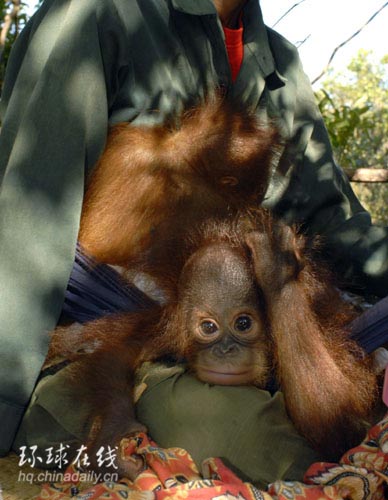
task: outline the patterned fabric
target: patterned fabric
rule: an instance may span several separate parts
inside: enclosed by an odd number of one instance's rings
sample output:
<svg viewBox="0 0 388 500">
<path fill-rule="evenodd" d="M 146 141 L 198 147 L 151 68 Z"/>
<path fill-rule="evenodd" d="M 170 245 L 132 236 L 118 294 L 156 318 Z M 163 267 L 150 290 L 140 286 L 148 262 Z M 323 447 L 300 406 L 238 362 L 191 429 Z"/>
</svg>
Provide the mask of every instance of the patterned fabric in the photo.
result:
<svg viewBox="0 0 388 500">
<path fill-rule="evenodd" d="M 144 469 L 133 482 L 124 479 L 116 483 L 111 482 L 99 483 L 83 489 L 78 479 L 81 472 L 76 469 L 74 465 L 67 471 L 73 480 L 59 484 L 45 484 L 38 499 L 53 500 L 64 500 L 71 497 L 81 500 L 122 500 L 215 500 L 317 500 L 346 498 L 352 500 L 383 500 L 388 477 L 388 413 L 383 420 L 371 428 L 363 442 L 358 446 L 348 451 L 342 458 L 339 464 L 327 463 L 315 463 L 305 473 L 305 483 L 284 481 L 277 481 L 269 486 L 267 492 L 260 491 L 251 484 L 242 481 L 224 465 L 220 459 L 210 458 L 203 463 L 201 475 L 188 452 L 179 448 L 162 449 L 141 432 L 134 437 L 121 440 L 120 453 L 123 458 L 129 458 L 135 454 L 143 457 Z"/>
</svg>

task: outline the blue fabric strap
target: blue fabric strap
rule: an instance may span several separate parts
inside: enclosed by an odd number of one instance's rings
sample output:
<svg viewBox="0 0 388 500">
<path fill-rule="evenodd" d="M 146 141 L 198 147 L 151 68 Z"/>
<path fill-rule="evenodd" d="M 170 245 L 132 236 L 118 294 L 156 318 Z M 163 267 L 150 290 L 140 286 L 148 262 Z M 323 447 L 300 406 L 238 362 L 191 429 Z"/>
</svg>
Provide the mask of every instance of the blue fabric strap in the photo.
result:
<svg viewBox="0 0 388 500">
<path fill-rule="evenodd" d="M 68 317 L 78 322 L 82 323 L 93 320 L 106 315 L 123 311 L 132 312 L 151 307 L 156 303 L 135 286 L 127 283 L 118 272 L 108 265 L 98 263 L 91 257 L 85 254 L 78 243 L 76 251 L 75 260 L 65 295 L 65 300 L 62 312 Z"/>
</svg>

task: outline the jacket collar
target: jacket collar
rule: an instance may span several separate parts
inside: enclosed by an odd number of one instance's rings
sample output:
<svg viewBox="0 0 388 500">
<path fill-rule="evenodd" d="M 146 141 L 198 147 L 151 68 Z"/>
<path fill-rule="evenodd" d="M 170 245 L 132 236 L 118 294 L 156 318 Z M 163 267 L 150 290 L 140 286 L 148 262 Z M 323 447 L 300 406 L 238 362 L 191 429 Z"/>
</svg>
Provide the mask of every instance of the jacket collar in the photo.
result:
<svg viewBox="0 0 388 500">
<path fill-rule="evenodd" d="M 269 42 L 267 29 L 264 22 L 260 6 L 258 0 L 248 0 L 244 8 L 243 14 L 244 34 L 245 46 L 253 53 L 270 90 L 276 89 L 285 85 L 286 80 L 277 70 L 276 65 Z"/>
<path fill-rule="evenodd" d="M 212 15 L 210 14 L 216 15 L 217 12 L 213 3 L 211 0 L 172 0 L 172 4 L 175 9 L 179 11 L 187 14 L 196 15 Z"/>
<path fill-rule="evenodd" d="M 275 63 L 268 39 L 267 30 L 264 24 L 262 14 L 258 0 L 248 0 L 244 8 L 243 14 L 244 26 L 244 36 L 245 44 L 250 51 L 254 54 L 263 76 L 266 80 L 268 88 L 271 90 L 284 86 L 286 79 L 277 71 Z M 214 5 L 211 0 L 172 0 L 172 4 L 175 9 L 181 12 L 192 15 L 216 15 L 217 13 Z"/>
</svg>

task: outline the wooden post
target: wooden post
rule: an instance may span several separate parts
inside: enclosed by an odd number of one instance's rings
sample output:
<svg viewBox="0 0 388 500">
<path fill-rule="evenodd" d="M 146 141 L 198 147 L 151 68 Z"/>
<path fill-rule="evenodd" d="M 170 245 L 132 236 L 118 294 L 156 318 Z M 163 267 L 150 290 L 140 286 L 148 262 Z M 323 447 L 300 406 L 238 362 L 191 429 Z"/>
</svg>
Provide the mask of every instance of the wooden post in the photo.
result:
<svg viewBox="0 0 388 500">
<path fill-rule="evenodd" d="M 388 169 L 374 168 L 361 168 L 356 170 L 348 168 L 343 168 L 348 178 L 352 182 L 378 183 L 388 182 Z"/>
</svg>

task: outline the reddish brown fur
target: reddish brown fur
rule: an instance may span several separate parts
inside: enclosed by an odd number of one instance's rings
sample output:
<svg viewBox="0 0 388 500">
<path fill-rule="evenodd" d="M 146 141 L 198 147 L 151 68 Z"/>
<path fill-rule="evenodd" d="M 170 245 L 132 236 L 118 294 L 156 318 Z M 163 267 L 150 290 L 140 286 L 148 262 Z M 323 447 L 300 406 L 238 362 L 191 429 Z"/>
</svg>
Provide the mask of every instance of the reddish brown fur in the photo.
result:
<svg viewBox="0 0 388 500">
<path fill-rule="evenodd" d="M 87 251 L 100 261 L 127 266 L 136 265 L 156 278 L 170 300 L 167 306 L 136 314 L 112 316 L 84 325 L 82 335 L 56 330 L 51 344 L 49 361 L 61 355 L 72 359 L 74 376 L 89 401 L 94 422 L 90 438 L 92 447 L 117 443 L 120 437 L 137 429 L 130 396 L 133 372 L 141 362 L 167 353 L 194 359 L 199 351 L 185 323 L 185 295 L 197 276 L 184 265 L 210 245 L 228 246 L 242 256 L 257 285 L 257 310 L 268 329 L 262 352 L 258 342 L 252 347 L 260 363 L 273 365 L 285 397 L 288 411 L 297 428 L 319 449 L 337 458 L 340 452 L 358 441 L 364 419 L 373 405 L 376 385 L 374 376 L 362 352 L 349 340 L 346 325 L 354 315 L 343 303 L 331 283 L 329 273 L 313 263 L 303 238 L 277 222 L 264 209 L 250 213 L 248 209 L 261 203 L 271 172 L 271 163 L 279 149 L 279 135 L 273 128 L 262 126 L 252 114 L 216 99 L 205 106 L 182 117 L 180 126 L 158 126 L 151 128 L 121 124 L 112 129 L 105 152 L 89 181 L 81 222 L 80 241 Z M 265 366 L 256 379 L 263 387 L 269 375 Z M 235 217 L 239 210 L 245 215 Z M 131 475 L 124 467 L 123 473 Z"/>
<path fill-rule="evenodd" d="M 109 135 L 105 151 L 89 180 L 82 213 L 79 239 L 86 251 L 100 261 L 129 267 L 135 265 L 144 252 L 152 252 L 148 259 L 151 266 L 153 259 L 157 260 L 192 227 L 214 216 L 224 217 L 248 206 L 260 204 L 268 184 L 272 162 L 279 150 L 279 135 L 274 127 L 260 123 L 255 115 L 220 99 L 212 99 L 205 105 L 182 116 L 180 127 L 163 125 L 150 127 L 121 124 L 114 126 Z M 158 265 L 153 265 L 153 274 L 157 276 L 160 272 Z"/>
<path fill-rule="evenodd" d="M 303 253 L 304 240 L 296 235 L 288 228 L 282 228 L 280 233 L 276 228 L 270 232 L 249 234 L 248 243 L 252 251 L 256 277 L 263 291 L 275 346 L 275 360 L 278 379 L 285 396 L 287 410 L 298 430 L 330 458 L 338 458 L 340 452 L 355 444 L 365 431 L 365 421 L 375 401 L 376 393 L 376 379 L 370 363 L 358 346 L 350 340 L 346 326 L 354 316 L 348 305 L 344 304 L 328 279 L 328 273 L 322 270 Z M 281 269 L 290 271 L 281 273 Z"/>
<path fill-rule="evenodd" d="M 253 347 L 261 355 L 259 344 L 264 343 L 265 359 L 269 356 L 284 395 L 288 411 L 298 430 L 329 458 L 337 458 L 348 447 L 357 443 L 362 436 L 364 425 L 375 399 L 376 385 L 375 377 L 362 351 L 349 339 L 345 324 L 354 316 L 348 305 L 343 303 L 327 277 L 310 258 L 303 238 L 287 227 L 274 221 L 267 212 L 258 210 L 255 214 L 245 215 L 231 221 L 212 221 L 192 234 L 182 247 L 182 259 L 188 261 L 209 245 L 229 246 L 244 257 L 247 268 L 255 275 L 258 288 L 257 307 L 264 324 L 268 325 L 267 337 Z M 64 355 L 75 361 L 75 372 L 89 394 L 94 414 L 100 418 L 101 426 L 93 440 L 99 445 L 104 442 L 113 443 L 137 427 L 128 395 L 131 389 L 131 375 L 141 361 L 154 359 L 167 353 L 191 359 L 198 349 L 184 321 L 183 297 L 196 280 L 195 266 L 191 272 L 182 271 L 170 293 L 174 300 L 169 306 L 142 313 L 112 316 L 85 325 L 82 338 L 74 336 L 70 339 L 60 330 L 55 332 L 49 356 Z M 267 366 L 265 369 L 266 377 L 261 386 L 267 382 Z"/>
<path fill-rule="evenodd" d="M 146 311 L 147 321 L 144 320 L 144 313 L 106 317 L 87 324 L 82 328 L 82 332 L 72 330 L 72 326 L 57 328 L 53 333 L 46 362 L 47 367 L 54 361 L 65 358 L 71 361 L 71 384 L 75 387 L 80 398 L 87 402 L 90 409 L 88 448 L 88 453 L 92 467 L 101 472 L 101 467 L 95 462 L 97 450 L 102 446 L 116 446 L 122 437 L 146 429 L 135 418 L 131 395 L 133 388 L 133 374 L 145 357 L 144 346 L 151 345 L 161 323 L 161 308 Z M 123 476 L 134 477 L 140 464 L 124 462 L 119 459 L 119 473 Z"/>
</svg>

